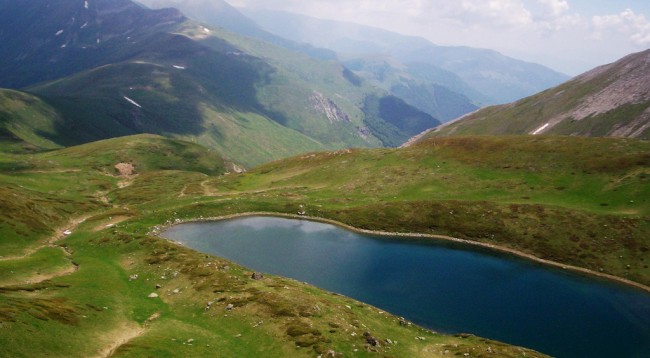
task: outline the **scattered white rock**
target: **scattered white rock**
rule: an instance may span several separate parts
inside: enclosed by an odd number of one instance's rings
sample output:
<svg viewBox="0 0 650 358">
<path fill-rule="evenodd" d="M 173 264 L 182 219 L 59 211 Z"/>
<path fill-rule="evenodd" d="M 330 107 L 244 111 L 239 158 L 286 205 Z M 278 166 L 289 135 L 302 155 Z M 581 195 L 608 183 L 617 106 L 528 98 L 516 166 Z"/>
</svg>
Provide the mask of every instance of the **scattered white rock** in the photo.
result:
<svg viewBox="0 0 650 358">
<path fill-rule="evenodd" d="M 72 233 L 72 231 L 68 230 L 66 230 L 62 233 L 65 235 L 71 235 Z"/>
<path fill-rule="evenodd" d="M 160 296 L 156 293 L 152 293 L 148 295 L 148 298 L 157 298 Z"/>
<path fill-rule="evenodd" d="M 229 304 L 226 306 L 226 310 L 230 311 L 230 310 L 234 309 L 234 305 L 233 304 Z"/>
</svg>

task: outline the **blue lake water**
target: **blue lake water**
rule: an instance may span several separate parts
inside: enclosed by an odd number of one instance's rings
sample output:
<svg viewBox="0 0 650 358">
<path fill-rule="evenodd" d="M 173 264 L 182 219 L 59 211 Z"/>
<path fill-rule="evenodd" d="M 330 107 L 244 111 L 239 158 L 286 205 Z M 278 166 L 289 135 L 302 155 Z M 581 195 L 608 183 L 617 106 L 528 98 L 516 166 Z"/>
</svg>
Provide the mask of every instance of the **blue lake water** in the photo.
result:
<svg viewBox="0 0 650 358">
<path fill-rule="evenodd" d="M 168 229 L 162 236 L 181 242 L 194 249 L 226 258 L 257 271 L 293 278 L 368 303 L 431 329 L 448 333 L 463 332 L 527 347 L 558 357 L 650 357 L 650 294 L 622 285 L 551 268 L 513 257 L 460 245 L 428 240 L 410 240 L 362 235 L 332 225 L 302 220 L 267 217 L 247 217 L 224 221 L 183 224 Z"/>
</svg>

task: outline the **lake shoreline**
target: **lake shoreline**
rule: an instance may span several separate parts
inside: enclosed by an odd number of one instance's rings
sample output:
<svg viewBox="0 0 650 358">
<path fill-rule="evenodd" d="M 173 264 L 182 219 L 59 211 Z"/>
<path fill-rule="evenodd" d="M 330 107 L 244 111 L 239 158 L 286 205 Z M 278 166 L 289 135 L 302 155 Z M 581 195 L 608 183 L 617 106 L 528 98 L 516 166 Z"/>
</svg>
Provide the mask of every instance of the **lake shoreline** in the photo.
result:
<svg viewBox="0 0 650 358">
<path fill-rule="evenodd" d="M 268 212 L 248 212 L 221 216 L 217 217 L 199 218 L 183 220 L 176 220 L 173 224 L 157 226 L 158 236 L 168 240 L 160 235 L 161 232 L 170 227 L 182 224 L 204 222 L 229 220 L 239 218 L 260 216 L 286 218 L 304 220 L 325 223 L 337 226 L 357 233 L 385 237 L 396 237 L 406 239 L 411 238 L 440 240 L 469 246 L 478 247 L 528 260 L 545 265 L 590 276 L 594 276 L 603 279 L 634 287 L 650 294 L 650 287 L 621 277 L 599 272 L 584 268 L 561 263 L 540 258 L 536 256 L 514 249 L 498 245 L 468 240 L 445 235 L 428 234 L 418 233 L 404 233 L 362 229 L 334 220 L 325 218 L 302 215 L 284 213 Z"/>
</svg>

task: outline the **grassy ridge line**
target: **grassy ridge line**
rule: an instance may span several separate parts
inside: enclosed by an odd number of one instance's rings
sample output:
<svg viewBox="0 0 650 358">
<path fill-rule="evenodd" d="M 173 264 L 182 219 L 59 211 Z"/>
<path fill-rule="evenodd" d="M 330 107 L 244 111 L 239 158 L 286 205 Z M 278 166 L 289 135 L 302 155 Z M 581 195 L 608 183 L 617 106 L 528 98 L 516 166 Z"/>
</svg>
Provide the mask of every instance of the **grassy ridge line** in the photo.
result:
<svg viewBox="0 0 650 358">
<path fill-rule="evenodd" d="M 632 286 L 650 293 L 650 286 L 645 285 L 628 279 L 580 267 L 544 259 L 525 252 L 496 244 L 481 242 L 444 235 L 419 233 L 392 232 L 366 229 L 362 229 L 348 224 L 331 219 L 321 217 L 277 212 L 248 212 L 215 217 L 188 219 L 184 219 L 174 223 L 156 227 L 154 231 L 159 232 L 164 231 L 168 228 L 174 226 L 189 223 L 207 222 L 216 221 L 222 221 L 245 217 L 261 216 L 276 217 L 304 220 L 331 224 L 353 232 L 369 235 L 387 237 L 396 237 L 407 240 L 409 239 L 424 238 L 447 241 L 462 244 L 471 247 L 478 247 L 488 249 L 492 251 L 508 254 L 546 265 L 587 275 L 588 276 L 595 276 L 627 285 Z"/>
</svg>

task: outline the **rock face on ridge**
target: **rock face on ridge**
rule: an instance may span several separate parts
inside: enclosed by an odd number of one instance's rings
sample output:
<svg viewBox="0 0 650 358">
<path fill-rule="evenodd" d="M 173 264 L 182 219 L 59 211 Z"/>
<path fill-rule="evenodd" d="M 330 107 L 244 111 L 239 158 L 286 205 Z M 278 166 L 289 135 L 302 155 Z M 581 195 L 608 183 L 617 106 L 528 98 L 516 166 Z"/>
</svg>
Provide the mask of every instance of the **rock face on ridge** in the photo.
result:
<svg viewBox="0 0 650 358">
<path fill-rule="evenodd" d="M 626 137 L 644 139 L 650 139 L 650 49 L 642 52 L 629 55 L 614 63 L 598 67 L 575 78 L 559 86 L 510 104 L 485 108 L 463 118 L 433 130 L 423 137 L 480 134 L 510 134 L 596 136 Z"/>
</svg>

